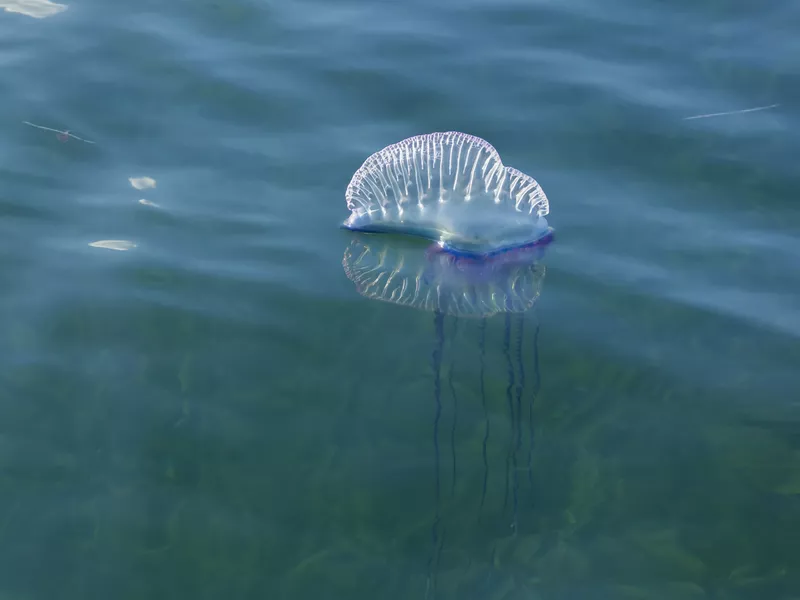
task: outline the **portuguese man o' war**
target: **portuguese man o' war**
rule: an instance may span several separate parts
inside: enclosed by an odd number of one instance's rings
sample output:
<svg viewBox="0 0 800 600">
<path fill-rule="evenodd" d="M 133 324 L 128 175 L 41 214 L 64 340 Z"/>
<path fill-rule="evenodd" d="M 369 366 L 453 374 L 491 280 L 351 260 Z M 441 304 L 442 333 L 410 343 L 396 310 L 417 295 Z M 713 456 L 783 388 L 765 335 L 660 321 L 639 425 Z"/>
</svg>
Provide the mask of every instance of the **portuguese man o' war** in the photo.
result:
<svg viewBox="0 0 800 600">
<path fill-rule="evenodd" d="M 545 218 L 550 204 L 538 183 L 529 176 L 503 165 L 495 149 L 482 139 L 453 131 L 412 137 L 372 154 L 354 175 L 345 194 L 351 214 L 342 226 L 366 234 L 352 239 L 343 256 L 344 271 L 363 297 L 433 312 L 435 337 L 432 358 L 434 408 L 433 436 L 435 479 L 435 513 L 431 533 L 433 549 L 429 561 L 429 593 L 436 590 L 436 575 L 446 533 L 441 517 L 441 472 L 440 447 L 443 385 L 451 398 L 453 418 L 449 436 L 452 469 L 450 494 L 455 494 L 457 477 L 456 442 L 459 398 L 453 380 L 456 350 L 469 351 L 469 343 L 455 343 L 460 317 L 478 321 L 479 368 L 463 370 L 475 377 L 474 388 L 481 401 L 485 423 L 482 443 L 483 483 L 478 507 L 479 519 L 484 509 L 489 478 L 489 453 L 492 413 L 506 411 L 505 472 L 504 512 L 510 508 L 511 531 L 517 534 L 520 480 L 525 472 L 532 488 L 533 408 L 540 385 L 538 350 L 539 326 L 532 335 L 533 377 L 526 376 L 524 314 L 533 308 L 540 295 L 545 272 L 541 260 L 554 235 Z M 493 396 L 498 405 L 493 408 L 486 384 L 494 379 L 487 371 L 491 361 L 487 359 L 488 319 L 503 312 L 504 316 L 501 347 L 505 373 L 504 392 Z M 453 319 L 452 335 L 446 340 L 445 318 Z M 407 237 L 421 237 L 435 243 L 425 245 Z M 450 367 L 443 369 L 443 356 L 450 356 Z M 533 390 L 526 390 L 526 382 L 532 380 Z"/>
<path fill-rule="evenodd" d="M 346 191 L 347 207 L 352 212 L 342 225 L 348 229 L 372 233 L 398 233 L 417 236 L 435 241 L 452 252 L 479 256 L 524 246 L 535 242 L 551 232 L 545 217 L 549 212 L 549 200 L 535 179 L 513 168 L 504 166 L 495 148 L 481 138 L 457 132 L 445 132 L 415 136 L 389 146 L 371 155 L 354 174 Z"/>
</svg>

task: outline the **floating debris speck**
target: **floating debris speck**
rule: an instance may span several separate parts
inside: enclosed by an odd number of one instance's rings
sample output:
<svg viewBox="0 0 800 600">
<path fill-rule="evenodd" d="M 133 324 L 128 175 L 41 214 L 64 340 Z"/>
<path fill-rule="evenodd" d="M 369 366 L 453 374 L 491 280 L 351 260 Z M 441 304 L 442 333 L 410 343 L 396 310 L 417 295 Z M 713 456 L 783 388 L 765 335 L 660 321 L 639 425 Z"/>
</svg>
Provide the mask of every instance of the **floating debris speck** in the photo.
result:
<svg viewBox="0 0 800 600">
<path fill-rule="evenodd" d="M 68 8 L 66 5 L 55 3 L 48 0 L 0 0 L 0 7 L 8 12 L 21 14 L 39 19 L 48 17 L 64 11 Z"/>
<path fill-rule="evenodd" d="M 139 177 L 137 178 L 129 178 L 129 181 L 132 186 L 133 187 L 138 190 L 154 188 L 156 187 L 156 182 L 153 178 L 147 177 Z"/>
<path fill-rule="evenodd" d="M 748 113 L 772 109 L 781 105 L 777 104 L 771 104 L 773 105 L 762 106 L 746 109 L 732 111 L 713 113 L 704 114 L 685 117 L 684 120 L 693 120 L 698 119 L 732 115 Z"/>
<path fill-rule="evenodd" d="M 160 208 L 160 205 L 156 203 L 150 201 L 146 199 L 141 199 L 137 202 L 142 205 L 156 208 Z"/>
<path fill-rule="evenodd" d="M 101 240 L 90 243 L 89 246 L 99 248 L 120 251 L 127 251 L 136 248 L 136 244 L 128 240 Z"/>
<path fill-rule="evenodd" d="M 32 123 L 27 121 L 23 121 L 24 124 L 31 126 L 35 128 L 47 131 L 55 132 L 57 137 L 60 141 L 65 142 L 72 138 L 85 143 L 92 144 L 96 142 L 82 138 L 75 135 L 68 130 L 64 130 L 64 131 L 43 126 Z"/>
</svg>

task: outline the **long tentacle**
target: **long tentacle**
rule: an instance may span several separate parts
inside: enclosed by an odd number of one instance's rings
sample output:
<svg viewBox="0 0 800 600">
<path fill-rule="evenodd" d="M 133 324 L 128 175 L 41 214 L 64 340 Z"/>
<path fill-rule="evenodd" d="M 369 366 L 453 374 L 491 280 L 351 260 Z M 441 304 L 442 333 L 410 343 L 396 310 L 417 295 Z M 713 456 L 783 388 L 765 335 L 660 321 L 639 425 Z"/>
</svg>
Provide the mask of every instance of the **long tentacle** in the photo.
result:
<svg viewBox="0 0 800 600">
<path fill-rule="evenodd" d="M 429 560 L 428 570 L 429 572 L 427 597 L 430 592 L 435 595 L 440 539 L 441 504 L 440 497 L 440 462 L 439 439 L 439 423 L 441 416 L 441 365 L 444 342 L 444 313 L 437 311 L 434 317 L 435 334 L 436 338 L 432 358 L 432 362 L 434 381 L 434 395 L 435 411 L 433 427 L 434 462 L 435 476 L 435 514 L 431 530 L 432 544 L 433 548 Z"/>
<path fill-rule="evenodd" d="M 513 496 L 514 516 L 513 527 L 516 533 L 517 525 L 517 508 L 518 506 L 519 470 L 517 466 L 517 458 L 521 448 L 522 442 L 522 431 L 521 427 L 522 411 L 522 397 L 524 392 L 525 382 L 525 374 L 522 349 L 524 328 L 524 315 L 521 314 L 516 317 L 517 321 L 517 332 L 515 342 L 515 354 L 519 376 L 518 382 L 516 388 L 516 402 L 515 445 L 512 462 L 514 476 L 513 479 Z"/>
<path fill-rule="evenodd" d="M 487 450 L 490 431 L 490 421 L 487 403 L 485 384 L 485 352 L 486 330 L 486 319 L 482 318 L 480 325 L 479 350 L 480 350 L 480 389 L 481 399 L 485 420 L 485 426 L 482 451 L 484 467 L 484 474 L 480 507 L 482 511 L 485 502 L 488 480 L 488 459 Z"/>
<path fill-rule="evenodd" d="M 448 384 L 451 395 L 453 399 L 453 417 L 451 433 L 452 480 L 451 489 L 451 495 L 455 494 L 457 478 L 456 437 L 456 430 L 458 418 L 458 414 L 459 402 L 453 381 L 453 375 L 455 368 L 455 359 L 454 356 L 451 360 L 450 368 L 448 374 Z M 454 317 L 453 333 L 450 342 L 451 356 L 455 347 L 455 341 L 458 329 L 458 318 Z"/>
<path fill-rule="evenodd" d="M 533 339 L 534 361 L 534 385 L 533 390 L 529 397 L 529 417 L 528 421 L 529 435 L 529 441 L 527 462 L 529 485 L 533 488 L 532 460 L 534 444 L 534 424 L 533 413 L 535 402 L 539 394 L 541 381 L 539 363 L 539 350 L 538 346 L 539 332 L 539 323 L 537 323 Z"/>
<path fill-rule="evenodd" d="M 504 511 L 508 505 L 512 456 L 514 448 L 513 438 L 515 429 L 515 422 L 516 420 L 513 399 L 514 382 L 515 380 L 513 363 L 511 357 L 511 323 L 510 314 L 506 313 L 505 318 L 504 341 L 504 354 L 506 359 L 508 371 L 508 383 L 506 391 L 507 402 L 509 413 L 510 425 L 511 433 L 506 460 L 506 481 L 504 503 Z"/>
</svg>

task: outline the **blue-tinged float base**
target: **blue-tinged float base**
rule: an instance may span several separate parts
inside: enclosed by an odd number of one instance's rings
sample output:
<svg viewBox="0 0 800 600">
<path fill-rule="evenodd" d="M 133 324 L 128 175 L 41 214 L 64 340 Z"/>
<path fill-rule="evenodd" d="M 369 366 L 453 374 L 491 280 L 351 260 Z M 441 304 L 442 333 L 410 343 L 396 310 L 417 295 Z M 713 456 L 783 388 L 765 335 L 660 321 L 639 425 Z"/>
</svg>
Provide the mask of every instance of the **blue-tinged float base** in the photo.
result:
<svg viewBox="0 0 800 600">
<path fill-rule="evenodd" d="M 544 246 L 554 241 L 554 228 L 548 227 L 541 231 L 539 236 L 523 243 L 495 247 L 488 250 L 474 251 L 452 246 L 440 238 L 437 230 L 435 234 L 429 230 L 412 227 L 400 229 L 396 226 L 389 226 L 379 223 L 372 223 L 366 226 L 354 227 L 344 222 L 342 228 L 352 231 L 371 234 L 396 234 L 425 239 L 437 243 L 442 250 L 455 256 L 465 258 L 470 258 L 478 260 L 491 258 L 505 253 L 532 248 L 538 246 Z"/>
</svg>

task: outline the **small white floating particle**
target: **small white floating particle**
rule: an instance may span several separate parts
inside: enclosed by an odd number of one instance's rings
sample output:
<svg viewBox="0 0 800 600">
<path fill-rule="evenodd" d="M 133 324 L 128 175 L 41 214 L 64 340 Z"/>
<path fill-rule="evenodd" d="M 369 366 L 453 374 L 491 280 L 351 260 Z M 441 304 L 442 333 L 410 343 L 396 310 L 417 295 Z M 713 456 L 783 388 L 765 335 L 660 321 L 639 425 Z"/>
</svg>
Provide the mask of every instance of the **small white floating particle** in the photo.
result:
<svg viewBox="0 0 800 600">
<path fill-rule="evenodd" d="M 39 19 L 51 16 L 61 12 L 68 8 L 66 5 L 54 3 L 49 0 L 0 0 L 0 7 L 11 13 L 17 13 Z"/>
<path fill-rule="evenodd" d="M 136 248 L 136 244 L 127 240 L 100 240 L 89 244 L 89 246 L 99 248 L 121 251 L 125 251 Z"/>
<path fill-rule="evenodd" d="M 139 204 L 156 208 L 160 208 L 160 205 L 156 203 L 150 201 L 146 199 L 141 199 L 137 202 L 139 202 Z"/>
<path fill-rule="evenodd" d="M 129 178 L 129 181 L 132 186 L 133 187 L 138 190 L 147 189 L 156 187 L 156 181 L 149 177 L 140 177 L 136 178 Z"/>
</svg>

